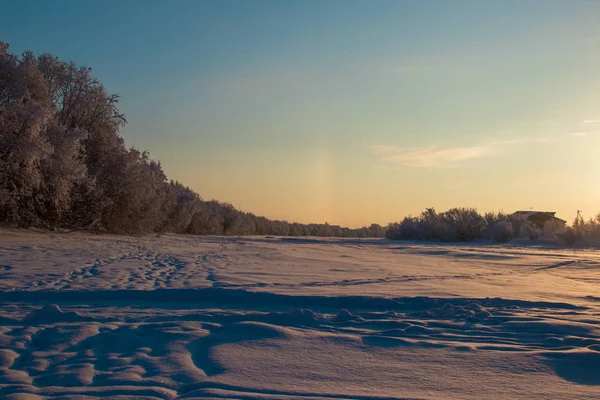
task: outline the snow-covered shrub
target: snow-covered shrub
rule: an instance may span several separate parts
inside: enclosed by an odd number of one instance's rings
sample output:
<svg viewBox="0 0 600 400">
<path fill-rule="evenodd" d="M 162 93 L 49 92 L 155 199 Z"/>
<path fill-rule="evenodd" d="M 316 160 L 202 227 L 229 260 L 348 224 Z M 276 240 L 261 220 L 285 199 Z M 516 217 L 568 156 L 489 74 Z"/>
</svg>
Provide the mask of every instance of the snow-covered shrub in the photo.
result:
<svg viewBox="0 0 600 400">
<path fill-rule="evenodd" d="M 485 221 L 485 226 L 486 230 L 487 230 L 493 227 L 496 223 L 507 220 L 508 216 L 504 212 L 500 211 L 501 212 L 486 212 L 483 216 L 483 217 Z"/>
<path fill-rule="evenodd" d="M 396 240 L 419 240 L 418 219 L 410 216 L 405 218 L 399 223 L 393 223 L 388 226 L 386 233 L 386 238 Z"/>
<path fill-rule="evenodd" d="M 443 239 L 447 240 L 468 241 L 483 237 L 485 224 L 484 218 L 473 208 L 454 208 L 442 213 L 442 219 L 446 226 L 446 235 Z"/>
<path fill-rule="evenodd" d="M 417 217 L 407 216 L 399 223 L 390 223 L 387 229 L 386 237 L 390 239 L 401 240 L 439 240 L 444 234 L 446 230 L 442 217 L 432 208 L 428 208 Z"/>
<path fill-rule="evenodd" d="M 508 220 L 504 220 L 495 223 L 488 231 L 489 238 L 495 242 L 507 242 L 511 238 L 513 234 L 512 225 Z"/>
<path fill-rule="evenodd" d="M 417 236 L 419 240 L 438 240 L 444 238 L 447 234 L 448 228 L 441 214 L 438 214 L 434 208 L 428 208 L 417 218 L 415 228 L 417 232 Z"/>
<path fill-rule="evenodd" d="M 549 239 L 553 239 L 557 238 L 557 234 L 563 232 L 566 226 L 564 222 L 557 220 L 550 220 L 545 222 L 543 227 L 541 231 L 544 238 Z"/>
<path fill-rule="evenodd" d="M 583 232 L 584 236 L 592 238 L 600 238 L 600 214 L 598 214 L 595 218 L 591 218 L 580 227 Z"/>
<path fill-rule="evenodd" d="M 525 222 L 521 227 L 521 232 L 522 236 L 528 237 L 531 240 L 536 240 L 540 234 L 542 232 L 541 231 L 535 224 L 530 221 L 525 221 Z"/>
<path fill-rule="evenodd" d="M 572 227 L 566 227 L 563 232 L 557 234 L 557 235 L 561 240 L 563 243 L 569 246 L 572 246 L 583 238 L 583 236 L 581 232 L 577 229 Z"/>
<path fill-rule="evenodd" d="M 589 226 L 587 233 L 588 236 L 594 238 L 600 238 L 600 214 L 598 214 L 595 220 L 591 220 Z"/>
<path fill-rule="evenodd" d="M 521 215 L 511 215 L 509 219 L 512 225 L 513 232 L 513 236 L 519 238 L 517 237 L 521 237 L 525 234 L 523 226 L 524 227 L 526 223 L 528 223 L 527 219 L 525 216 Z"/>
<path fill-rule="evenodd" d="M 587 228 L 585 232 L 586 239 L 586 243 L 590 245 L 596 246 L 600 246 L 600 213 L 595 218 L 590 220 L 587 224 Z"/>
<path fill-rule="evenodd" d="M 390 239 L 403 240 L 431 240 L 454 241 L 466 241 L 483 238 L 487 228 L 486 220 L 473 208 L 454 208 L 442 213 L 438 213 L 432 208 L 428 208 L 417 217 L 405 217 L 401 222 L 389 224 L 387 230 L 386 237 Z"/>
<path fill-rule="evenodd" d="M 494 240 L 492 237 L 492 232 L 495 225 L 501 222 L 507 222 L 509 217 L 505 213 L 501 212 L 487 212 L 482 216 L 485 222 L 484 233 L 485 238 Z M 511 237 L 512 235 L 512 225 L 511 227 Z"/>
</svg>

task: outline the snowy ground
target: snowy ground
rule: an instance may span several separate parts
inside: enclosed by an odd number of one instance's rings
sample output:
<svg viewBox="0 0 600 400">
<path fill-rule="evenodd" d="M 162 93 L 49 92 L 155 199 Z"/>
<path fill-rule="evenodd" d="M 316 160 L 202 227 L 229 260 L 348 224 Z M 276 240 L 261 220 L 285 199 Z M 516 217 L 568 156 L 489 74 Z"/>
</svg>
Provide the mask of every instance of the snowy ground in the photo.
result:
<svg viewBox="0 0 600 400">
<path fill-rule="evenodd" d="M 1 230 L 0 239 L 0 398 L 87 398 L 117 396 L 142 398 L 321 399 L 483 399 L 600 398 L 600 251 L 555 249 L 529 246 L 411 244 L 376 240 L 310 239 L 258 237 L 230 238 L 171 236 L 134 238 L 105 236 L 47 234 Z"/>
</svg>

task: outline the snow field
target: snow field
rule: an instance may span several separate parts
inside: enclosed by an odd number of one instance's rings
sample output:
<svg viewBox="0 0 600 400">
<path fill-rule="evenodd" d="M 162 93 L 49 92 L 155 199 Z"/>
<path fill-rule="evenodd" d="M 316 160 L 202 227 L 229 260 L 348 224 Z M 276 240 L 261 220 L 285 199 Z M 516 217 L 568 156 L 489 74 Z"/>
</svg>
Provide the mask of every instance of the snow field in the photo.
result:
<svg viewBox="0 0 600 400">
<path fill-rule="evenodd" d="M 143 398 L 320 399 L 431 399 L 600 398 L 600 252 L 523 246 L 425 244 L 352 239 L 238 238 L 174 236 L 130 237 L 46 234 L 7 230 L 0 231 L 0 398 L 100 398 L 116 396 Z"/>
</svg>

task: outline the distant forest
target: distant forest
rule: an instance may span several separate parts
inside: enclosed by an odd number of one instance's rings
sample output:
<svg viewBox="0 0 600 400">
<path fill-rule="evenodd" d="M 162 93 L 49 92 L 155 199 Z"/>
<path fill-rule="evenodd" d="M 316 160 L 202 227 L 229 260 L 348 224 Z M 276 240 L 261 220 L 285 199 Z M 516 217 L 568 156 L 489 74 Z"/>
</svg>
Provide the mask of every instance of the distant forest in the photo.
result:
<svg viewBox="0 0 600 400">
<path fill-rule="evenodd" d="M 369 237 L 383 237 L 386 229 L 376 224 L 358 229 L 352 229 L 326 224 L 303 224 L 272 220 L 237 210 L 231 204 L 204 200 L 190 188 L 167 178 L 159 162 L 151 159 L 148 153 L 126 146 L 119 132 L 127 120 L 117 107 L 119 95 L 107 93 L 100 81 L 92 75 L 90 68 L 61 60 L 49 54 L 36 55 L 27 51 L 20 56 L 10 53 L 8 44 L 0 41 L 0 222 L 6 226 L 29 227 L 56 230 L 81 230 L 125 234 L 141 234 L 155 232 L 222 235 L 251 235 Z"/>
</svg>

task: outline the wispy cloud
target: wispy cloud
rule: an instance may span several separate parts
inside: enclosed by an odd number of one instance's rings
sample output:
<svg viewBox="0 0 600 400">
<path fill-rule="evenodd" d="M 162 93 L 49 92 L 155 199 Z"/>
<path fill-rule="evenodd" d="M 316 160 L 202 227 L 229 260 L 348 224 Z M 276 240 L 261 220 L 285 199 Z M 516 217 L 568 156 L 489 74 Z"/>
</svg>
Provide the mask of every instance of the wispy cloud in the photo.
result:
<svg viewBox="0 0 600 400">
<path fill-rule="evenodd" d="M 370 147 L 374 154 L 387 163 L 403 166 L 418 168 L 454 167 L 462 165 L 468 161 L 487 157 L 500 152 L 504 149 L 519 145 L 537 143 L 550 143 L 568 140 L 567 137 L 582 138 L 600 134 L 600 120 L 594 119 L 587 119 L 580 122 L 575 130 L 570 132 L 566 129 L 561 131 L 560 127 L 546 137 L 520 137 L 486 142 L 469 146 L 449 147 L 436 146 L 420 147 L 404 147 L 388 145 L 375 145 Z"/>
<path fill-rule="evenodd" d="M 433 147 L 421 148 L 403 148 L 394 146 L 380 145 L 375 145 L 372 149 L 386 161 L 394 164 L 413 167 L 421 167 L 426 168 L 448 166 L 456 166 L 467 160 L 479 158 L 483 157 L 490 153 L 490 146 L 483 145 L 479 146 L 440 148 Z"/>
<path fill-rule="evenodd" d="M 587 119 L 581 121 L 579 125 L 575 128 L 576 130 L 567 134 L 570 136 L 582 138 L 590 136 L 597 135 L 600 131 L 600 120 L 594 119 Z"/>
<path fill-rule="evenodd" d="M 539 138 L 520 138 L 495 141 L 490 142 L 486 145 L 491 146 L 512 145 L 530 143 L 547 143 L 555 141 L 557 139 L 550 137 L 543 137 Z"/>
<path fill-rule="evenodd" d="M 500 141 L 494 141 L 473 146 L 455 147 L 439 147 L 433 146 L 427 147 L 409 148 L 385 145 L 376 145 L 372 146 L 373 152 L 387 162 L 398 165 L 419 168 L 455 167 L 461 165 L 465 162 L 470 160 L 482 158 L 491 155 L 503 146 L 523 144 L 526 143 L 546 143 L 554 139 L 548 138 L 537 138 L 535 139 L 512 139 Z"/>
</svg>

